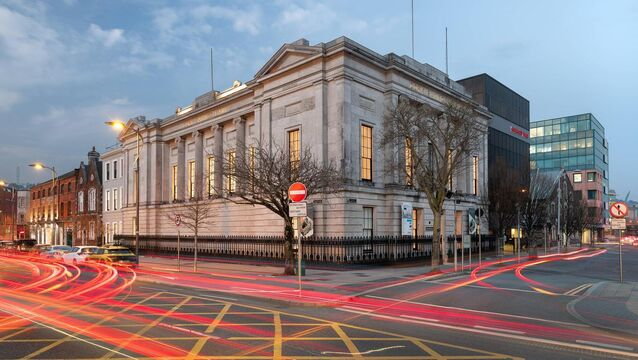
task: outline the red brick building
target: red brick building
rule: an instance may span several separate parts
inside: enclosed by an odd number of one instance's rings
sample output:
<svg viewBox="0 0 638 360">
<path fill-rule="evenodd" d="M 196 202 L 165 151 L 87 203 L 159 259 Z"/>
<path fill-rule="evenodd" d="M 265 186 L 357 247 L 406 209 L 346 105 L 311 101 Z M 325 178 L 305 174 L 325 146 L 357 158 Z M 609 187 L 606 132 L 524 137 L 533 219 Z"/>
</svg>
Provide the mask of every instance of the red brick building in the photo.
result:
<svg viewBox="0 0 638 360">
<path fill-rule="evenodd" d="M 11 240 L 15 239 L 16 219 L 17 192 L 12 188 L 8 186 L 0 186 L 0 240 Z"/>
<path fill-rule="evenodd" d="M 100 154 L 93 148 L 88 154 L 88 159 L 87 163 L 81 162 L 77 173 L 76 188 L 75 192 L 77 201 L 75 220 L 75 245 L 100 245 L 103 243 L 102 220 L 102 164 L 100 160 Z"/>
<path fill-rule="evenodd" d="M 36 239 L 39 244 L 67 244 L 67 240 L 65 232 L 67 225 L 64 221 L 69 219 L 67 215 L 68 199 L 68 194 L 69 183 L 73 183 L 77 175 L 77 168 L 57 177 L 54 186 L 53 179 L 46 181 L 36 185 L 31 188 L 31 200 L 29 208 L 29 219 L 30 233 L 32 238 Z"/>
<path fill-rule="evenodd" d="M 75 216 L 77 209 L 76 184 L 77 180 L 77 175 L 80 169 L 73 169 L 73 176 L 65 177 L 59 180 L 59 209 L 61 226 L 63 227 L 62 232 L 65 244 L 70 245 L 75 244 L 74 240 L 75 228 Z"/>
</svg>

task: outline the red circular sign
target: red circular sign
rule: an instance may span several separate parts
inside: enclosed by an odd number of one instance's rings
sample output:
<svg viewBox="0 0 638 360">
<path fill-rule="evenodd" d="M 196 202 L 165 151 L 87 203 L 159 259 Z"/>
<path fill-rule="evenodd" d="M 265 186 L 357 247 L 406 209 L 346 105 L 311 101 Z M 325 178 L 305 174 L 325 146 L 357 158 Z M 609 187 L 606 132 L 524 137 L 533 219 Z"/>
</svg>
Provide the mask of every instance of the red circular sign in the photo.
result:
<svg viewBox="0 0 638 360">
<path fill-rule="evenodd" d="M 288 192 L 289 197 L 292 202 L 299 202 L 303 201 L 306 197 L 307 193 L 307 190 L 304 184 L 299 182 L 295 182 L 289 187 Z"/>
<path fill-rule="evenodd" d="M 627 205 L 623 202 L 616 202 L 612 203 L 609 210 L 612 217 L 620 219 L 625 218 L 628 214 L 628 209 Z"/>
</svg>

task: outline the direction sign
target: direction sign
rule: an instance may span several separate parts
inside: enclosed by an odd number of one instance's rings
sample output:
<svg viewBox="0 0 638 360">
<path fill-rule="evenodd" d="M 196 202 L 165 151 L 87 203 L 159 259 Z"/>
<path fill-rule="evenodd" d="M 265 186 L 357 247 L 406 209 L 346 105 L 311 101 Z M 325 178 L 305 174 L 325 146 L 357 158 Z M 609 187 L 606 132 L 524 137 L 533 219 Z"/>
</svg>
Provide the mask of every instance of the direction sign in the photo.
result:
<svg viewBox="0 0 638 360">
<path fill-rule="evenodd" d="M 625 218 L 628 214 L 628 207 L 626 203 L 622 202 L 615 202 L 611 204 L 609 212 L 612 217 L 619 219 Z"/>
<path fill-rule="evenodd" d="M 289 206 L 289 216 L 292 217 L 303 217 L 307 216 L 307 207 L 305 202 L 296 202 L 294 203 L 290 203 Z"/>
<path fill-rule="evenodd" d="M 626 230 L 626 219 L 610 219 L 611 229 L 614 230 Z"/>
<path fill-rule="evenodd" d="M 304 184 L 299 182 L 295 182 L 289 187 L 288 192 L 289 197 L 291 201 L 295 203 L 303 201 L 306 197 L 307 193 L 307 190 Z"/>
</svg>

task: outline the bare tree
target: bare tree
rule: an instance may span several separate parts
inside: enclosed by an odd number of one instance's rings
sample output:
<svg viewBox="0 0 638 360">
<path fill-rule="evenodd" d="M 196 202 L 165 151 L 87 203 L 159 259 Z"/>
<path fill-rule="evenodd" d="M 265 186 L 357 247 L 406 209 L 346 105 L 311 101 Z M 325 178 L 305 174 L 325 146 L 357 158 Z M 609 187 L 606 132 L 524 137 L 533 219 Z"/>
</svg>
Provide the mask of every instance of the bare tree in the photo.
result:
<svg viewBox="0 0 638 360">
<path fill-rule="evenodd" d="M 521 226 L 528 239 L 528 249 L 534 252 L 537 246 L 537 232 L 539 225 L 544 223 L 548 217 L 547 208 L 547 204 L 552 200 L 557 181 L 551 177 L 537 169 L 530 176 L 530 188 L 525 192 L 526 196 L 520 204 L 521 218 Z"/>
<path fill-rule="evenodd" d="M 310 148 L 306 147 L 291 151 L 273 143 L 269 145 L 257 141 L 256 145 L 235 149 L 240 155 L 235 157 L 225 158 L 223 167 L 226 184 L 226 189 L 220 194 L 233 203 L 257 206 L 263 206 L 280 217 L 284 220 L 285 253 L 285 274 L 294 275 L 294 254 L 293 250 L 294 234 L 292 219 L 289 215 L 289 204 L 288 189 L 293 182 L 300 182 L 306 185 L 308 197 L 314 194 L 325 195 L 339 191 L 343 184 L 343 178 L 332 162 L 321 162 L 313 156 Z"/>
<path fill-rule="evenodd" d="M 527 187 L 521 189 L 519 178 L 514 171 L 509 170 L 503 158 L 499 157 L 491 167 L 489 175 L 489 220 L 490 228 L 497 236 L 501 237 L 505 235 L 507 230 L 515 226 L 517 219 L 517 213 L 516 204 L 522 204 L 525 196 L 522 190 L 527 190 Z"/>
<path fill-rule="evenodd" d="M 441 223 L 447 191 L 452 189 L 452 179 L 470 164 L 469 156 L 480 153 L 487 127 L 485 123 L 477 119 L 475 108 L 469 105 L 453 102 L 444 103 L 440 109 L 408 99 L 400 98 L 398 102 L 389 108 L 386 114 L 382 144 L 395 149 L 399 159 L 404 159 L 390 166 L 391 170 L 399 169 L 405 176 L 407 185 L 412 186 L 425 194 L 430 208 L 434 216 L 432 258 L 432 267 L 440 265 L 441 245 Z"/>
<path fill-rule="evenodd" d="M 212 201 L 208 196 L 207 191 L 204 190 L 204 184 L 208 184 L 208 177 L 201 183 L 197 183 L 193 184 L 194 188 L 191 193 L 189 188 L 189 199 L 178 205 L 168 210 L 166 215 L 171 221 L 175 222 L 178 215 L 180 219 L 180 226 L 183 226 L 193 232 L 194 248 L 194 271 L 197 271 L 198 249 L 198 237 L 201 229 L 213 225 L 216 212 L 213 206 Z"/>
</svg>

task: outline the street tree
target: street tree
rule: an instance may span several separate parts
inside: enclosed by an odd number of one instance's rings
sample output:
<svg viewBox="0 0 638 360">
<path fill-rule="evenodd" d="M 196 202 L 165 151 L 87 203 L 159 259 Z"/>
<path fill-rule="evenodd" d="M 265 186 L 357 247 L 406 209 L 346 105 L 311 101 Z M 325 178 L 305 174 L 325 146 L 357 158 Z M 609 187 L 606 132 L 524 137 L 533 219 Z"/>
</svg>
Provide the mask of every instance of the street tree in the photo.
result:
<svg viewBox="0 0 638 360">
<path fill-rule="evenodd" d="M 194 271 L 197 271 L 198 251 L 198 237 L 202 229 L 212 226 L 215 222 L 215 218 L 217 214 L 212 202 L 204 188 L 204 184 L 209 184 L 207 178 L 200 183 L 196 182 L 192 185 L 194 189 L 189 189 L 187 199 L 166 210 L 166 217 L 174 223 L 178 215 L 180 218 L 180 225 L 188 229 L 193 233 L 194 249 Z"/>
<path fill-rule="evenodd" d="M 516 204 L 522 204 L 527 194 L 522 190 L 527 190 L 527 186 L 521 188 L 520 181 L 520 176 L 508 166 L 502 157 L 497 157 L 495 164 L 490 166 L 489 181 L 489 225 L 493 233 L 500 237 L 506 235 L 507 230 L 515 227 L 517 219 L 517 213 Z"/>
<path fill-rule="evenodd" d="M 286 149 L 275 143 L 268 144 L 257 142 L 251 146 L 239 147 L 234 150 L 240 155 L 225 158 L 223 167 L 225 179 L 227 185 L 221 195 L 232 203 L 264 207 L 283 219 L 284 223 L 285 253 L 285 274 L 290 275 L 294 274 L 294 254 L 293 249 L 294 237 L 293 220 L 289 215 L 289 204 L 288 189 L 293 182 L 300 182 L 306 185 L 307 191 L 307 196 L 318 195 L 327 195 L 339 191 L 343 184 L 343 177 L 332 162 L 318 160 L 313 154 L 310 148 Z"/>
<path fill-rule="evenodd" d="M 400 97 L 398 102 L 387 109 L 382 142 L 386 148 L 394 149 L 394 156 L 404 161 L 395 161 L 387 167 L 392 171 L 399 169 L 406 178 L 405 184 L 425 194 L 434 217 L 433 228 L 432 267 L 440 266 L 441 248 L 441 219 L 444 213 L 444 206 L 447 192 L 453 188 L 452 183 L 455 176 L 471 165 L 470 156 L 479 154 L 484 142 L 487 129 L 485 122 L 478 119 L 476 109 L 470 105 L 458 102 L 449 102 L 437 107 Z"/>
<path fill-rule="evenodd" d="M 521 204 L 519 204 L 521 217 L 521 226 L 523 231 L 526 235 L 528 242 L 528 250 L 534 256 L 539 238 L 538 233 L 539 225 L 543 224 L 548 217 L 547 208 L 547 204 L 552 200 L 556 184 L 555 179 L 537 169 L 536 171 L 533 171 L 530 177 L 530 187 L 523 193 L 526 195 L 523 199 Z"/>
</svg>

